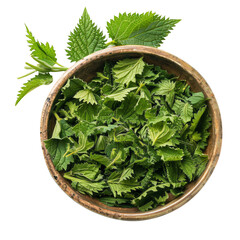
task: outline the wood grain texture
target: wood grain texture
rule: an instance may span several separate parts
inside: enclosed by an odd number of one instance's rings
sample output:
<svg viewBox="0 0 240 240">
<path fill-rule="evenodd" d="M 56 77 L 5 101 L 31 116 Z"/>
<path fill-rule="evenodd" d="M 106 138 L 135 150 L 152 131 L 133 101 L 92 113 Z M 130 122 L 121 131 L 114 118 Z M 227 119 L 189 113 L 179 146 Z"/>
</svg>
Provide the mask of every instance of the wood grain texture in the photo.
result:
<svg viewBox="0 0 240 240">
<path fill-rule="evenodd" d="M 202 76 L 191 66 L 179 58 L 161 50 L 155 48 L 137 45 L 128 45 L 109 48 L 94 53 L 77 62 L 64 73 L 56 83 L 49 94 L 44 104 L 41 118 L 40 129 L 41 143 L 45 160 L 50 173 L 56 182 L 68 196 L 83 206 L 97 213 L 113 218 L 125 220 L 141 220 L 153 218 L 166 214 L 180 207 L 187 202 L 200 191 L 207 181 L 212 173 L 217 163 L 221 149 L 222 137 L 222 129 L 220 111 L 216 100 L 212 91 Z M 64 178 L 60 172 L 56 171 L 49 155 L 45 147 L 44 140 L 51 136 L 52 128 L 52 124 L 50 120 L 50 113 L 55 99 L 61 88 L 71 76 L 76 76 L 88 82 L 95 76 L 96 71 L 101 71 L 106 60 L 117 60 L 129 57 L 139 57 L 143 56 L 143 60 L 151 64 L 158 65 L 182 79 L 186 79 L 193 91 L 202 91 L 206 98 L 210 99 L 208 103 L 210 114 L 212 118 L 212 127 L 210 130 L 210 136 L 207 148 L 205 152 L 209 157 L 209 161 L 205 170 L 197 180 L 187 185 L 184 194 L 170 201 L 165 205 L 146 212 L 141 212 L 135 208 L 126 208 L 110 207 L 88 196 L 82 194 L 72 189 L 70 183 Z"/>
</svg>

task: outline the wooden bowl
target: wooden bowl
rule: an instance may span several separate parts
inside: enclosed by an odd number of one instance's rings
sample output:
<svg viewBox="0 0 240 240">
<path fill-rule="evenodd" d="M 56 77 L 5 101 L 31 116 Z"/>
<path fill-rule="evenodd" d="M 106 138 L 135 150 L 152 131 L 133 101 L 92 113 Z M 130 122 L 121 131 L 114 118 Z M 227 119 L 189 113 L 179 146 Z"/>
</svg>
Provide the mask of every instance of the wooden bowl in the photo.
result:
<svg viewBox="0 0 240 240">
<path fill-rule="evenodd" d="M 99 51 L 90 55 L 79 61 L 69 68 L 56 83 L 49 94 L 45 102 L 42 112 L 40 133 L 43 152 L 47 166 L 52 176 L 58 185 L 74 200 L 83 206 L 93 211 L 106 216 L 118 219 L 129 220 L 140 220 L 154 218 L 168 213 L 178 208 L 190 200 L 202 188 L 209 178 L 215 167 L 219 157 L 222 139 L 222 133 L 221 118 L 217 102 L 212 91 L 205 80 L 195 69 L 182 60 L 166 52 L 155 48 L 137 45 L 128 45 L 109 48 Z M 184 194 L 174 199 L 169 199 L 167 204 L 146 212 L 141 212 L 135 208 L 128 208 L 110 207 L 97 200 L 76 191 L 72 188 L 68 180 L 64 179 L 61 173 L 56 171 L 52 161 L 44 145 L 44 141 L 50 137 L 52 132 L 51 121 L 51 109 L 58 93 L 67 80 L 74 75 L 88 82 L 94 77 L 96 72 L 102 70 L 105 60 L 117 60 L 130 57 L 140 57 L 143 56 L 145 61 L 150 64 L 159 65 L 164 69 L 177 76 L 181 79 L 185 79 L 190 85 L 193 91 L 202 91 L 206 98 L 211 99 L 208 101 L 210 114 L 212 118 L 212 126 L 207 148 L 205 152 L 209 157 L 209 161 L 205 170 L 197 180 L 187 185 Z"/>
</svg>

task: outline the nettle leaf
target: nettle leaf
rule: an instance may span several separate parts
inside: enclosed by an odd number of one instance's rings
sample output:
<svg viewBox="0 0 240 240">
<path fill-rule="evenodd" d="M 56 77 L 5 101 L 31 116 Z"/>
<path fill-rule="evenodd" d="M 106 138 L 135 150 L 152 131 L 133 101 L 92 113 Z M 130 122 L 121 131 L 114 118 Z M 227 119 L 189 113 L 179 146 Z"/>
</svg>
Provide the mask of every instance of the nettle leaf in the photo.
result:
<svg viewBox="0 0 240 240">
<path fill-rule="evenodd" d="M 85 8 L 83 13 L 76 28 L 71 32 L 69 36 L 68 49 L 66 50 L 68 58 L 73 62 L 75 62 L 92 53 L 105 48 L 106 39 L 102 32 L 97 27 L 92 21 L 86 9 L 87 8 Z"/>
<path fill-rule="evenodd" d="M 121 117 L 122 118 L 125 120 L 129 118 L 129 117 L 135 113 L 135 108 L 138 101 L 138 97 L 135 94 L 131 93 L 130 94 L 129 93 L 123 102 L 122 102 L 120 107 L 116 110 L 116 117 L 119 118 Z"/>
<path fill-rule="evenodd" d="M 163 189 L 171 186 L 170 185 L 169 183 L 163 183 L 161 184 L 157 184 L 159 185 L 152 186 L 146 190 L 136 198 L 134 199 L 133 199 L 132 203 L 135 205 L 139 203 L 142 199 L 146 198 L 149 194 L 154 192 L 158 192 L 159 189 Z"/>
<path fill-rule="evenodd" d="M 118 61 L 116 65 L 114 66 L 112 70 L 115 80 L 115 82 L 119 83 L 123 85 L 124 84 L 128 86 L 130 82 L 136 82 L 136 76 L 137 74 L 141 74 L 143 71 L 145 63 L 144 64 L 143 58 L 133 58 L 131 59 L 126 59 Z"/>
<path fill-rule="evenodd" d="M 61 88 L 61 90 L 63 94 L 66 99 L 73 97 L 78 91 L 84 88 L 84 87 L 88 84 L 82 80 L 78 78 L 71 78 L 73 79 L 68 79 L 67 83 Z"/>
<path fill-rule="evenodd" d="M 175 132 L 175 130 L 168 127 L 166 122 L 158 122 L 160 123 L 153 124 L 150 126 L 149 127 L 149 132 L 148 130 L 149 135 L 149 139 L 150 138 L 152 142 L 152 146 L 154 146 L 158 147 L 168 145 L 168 141 L 174 136 Z"/>
<path fill-rule="evenodd" d="M 97 140 L 96 144 L 95 145 L 95 151 L 104 151 L 109 141 L 109 138 L 107 136 L 101 135 L 100 135 Z"/>
<path fill-rule="evenodd" d="M 68 172 L 64 174 L 64 178 L 68 179 L 72 181 L 72 186 L 73 188 L 78 190 L 80 193 L 85 194 L 93 195 L 93 193 L 97 193 L 101 191 L 106 187 L 106 183 L 103 181 L 92 181 L 86 178 L 78 176 L 79 177 L 73 177 L 71 174 L 71 172 Z"/>
<path fill-rule="evenodd" d="M 118 196 L 116 195 L 122 196 L 123 193 L 127 193 L 142 188 L 140 184 L 136 180 L 132 178 L 133 179 L 128 180 L 124 180 L 120 182 L 115 180 L 108 180 L 108 182 L 107 182 L 112 192 L 114 197 Z"/>
<path fill-rule="evenodd" d="M 102 197 L 98 199 L 100 200 L 99 201 L 109 206 L 121 206 L 125 205 L 125 204 L 130 202 L 129 199 L 123 198 L 107 197 Z"/>
<path fill-rule="evenodd" d="M 134 173 L 133 169 L 129 168 L 125 169 L 124 169 L 119 179 L 119 182 L 126 180 L 132 177 L 133 173 Z"/>
<path fill-rule="evenodd" d="M 188 98 L 188 102 L 189 100 L 193 106 L 194 104 L 194 106 L 199 108 L 205 101 L 205 98 L 203 93 L 201 92 L 196 92 L 198 93 L 193 93 L 191 97 Z"/>
<path fill-rule="evenodd" d="M 96 118 L 98 109 L 98 107 L 99 106 L 86 103 L 84 103 L 80 105 L 76 114 L 76 116 L 80 121 L 83 120 L 91 122 L 92 121 Z"/>
<path fill-rule="evenodd" d="M 124 150 L 122 148 L 116 149 L 118 148 L 112 148 L 110 157 L 111 161 L 107 167 L 106 165 L 106 169 L 107 169 L 114 165 L 115 164 L 120 164 L 125 161 L 126 156 L 125 155 Z"/>
<path fill-rule="evenodd" d="M 83 133 L 86 136 L 88 136 L 94 133 L 96 126 L 96 125 L 97 124 L 86 121 L 79 121 L 73 128 L 72 126 L 72 131 L 75 135 L 77 137 Z"/>
<path fill-rule="evenodd" d="M 186 174 L 190 181 L 192 181 L 193 176 L 196 170 L 196 164 L 193 158 L 189 157 L 184 158 L 181 162 L 180 165 L 179 165 L 183 172 Z"/>
<path fill-rule="evenodd" d="M 102 134 L 110 131 L 118 127 L 118 125 L 114 124 L 110 125 L 110 124 L 107 126 L 97 126 L 94 130 L 95 134 Z"/>
<path fill-rule="evenodd" d="M 100 122 L 109 124 L 111 123 L 113 119 L 111 118 L 115 115 L 114 114 L 113 110 L 105 106 L 99 111 L 97 118 L 99 122 L 100 120 Z"/>
<path fill-rule="evenodd" d="M 86 163 L 76 164 L 75 164 L 73 168 L 72 168 L 70 172 L 72 176 L 79 177 L 77 176 L 82 176 L 90 180 L 95 180 L 97 176 L 99 173 L 99 166 L 98 166 L 94 164 L 90 164 L 85 162 Z"/>
<path fill-rule="evenodd" d="M 196 176 L 198 177 L 202 174 L 205 169 L 208 162 L 208 156 L 206 155 L 202 155 L 204 156 L 194 156 L 194 162 L 195 160 L 197 170 L 196 171 Z"/>
<path fill-rule="evenodd" d="M 91 159 L 107 167 L 111 162 L 111 160 L 105 155 L 95 154 L 91 154 L 90 157 Z"/>
<path fill-rule="evenodd" d="M 134 109 L 136 113 L 136 114 L 141 115 L 142 115 L 144 111 L 150 108 L 151 108 L 152 105 L 146 98 L 140 97 L 138 100 L 137 104 L 135 105 Z"/>
<path fill-rule="evenodd" d="M 116 90 L 109 95 L 108 95 L 105 97 L 112 98 L 116 101 L 123 101 L 125 97 L 126 97 L 128 93 L 136 89 L 137 89 L 137 87 L 133 87 L 131 88 L 121 89 L 121 88 Z"/>
<path fill-rule="evenodd" d="M 182 119 L 184 123 L 186 123 L 190 121 L 193 116 L 193 109 L 191 105 L 187 102 L 185 103 L 179 100 L 176 100 L 174 104 L 172 109 L 176 112 L 176 114 L 180 115 L 180 116 Z"/>
<path fill-rule="evenodd" d="M 81 101 L 92 104 L 93 106 L 93 104 L 97 104 L 97 102 L 93 93 L 90 89 L 84 89 L 86 90 L 81 90 L 77 92 L 74 96 L 74 98 L 79 99 L 79 101 Z"/>
<path fill-rule="evenodd" d="M 162 81 L 158 84 L 158 88 L 154 89 L 153 93 L 158 95 L 162 95 L 166 96 L 167 95 L 174 90 L 175 86 L 176 83 L 172 81 L 168 80 L 164 80 Z"/>
<path fill-rule="evenodd" d="M 45 146 L 48 151 L 50 155 L 56 170 L 60 171 L 62 170 L 66 170 L 68 166 L 71 162 L 74 162 L 74 160 L 72 156 L 66 156 L 65 154 L 67 151 L 70 143 L 68 139 L 49 139 L 44 141 L 45 142 Z"/>
<path fill-rule="evenodd" d="M 144 189 L 149 183 L 152 178 L 154 170 L 153 168 L 149 168 L 144 178 L 142 179 L 141 184 Z"/>
<path fill-rule="evenodd" d="M 152 201 L 150 201 L 147 203 L 143 205 L 138 207 L 139 210 L 143 212 L 146 211 L 153 209 L 154 205 L 154 201 L 150 200 Z"/>
<path fill-rule="evenodd" d="M 45 44 L 37 42 L 31 32 L 29 30 L 27 26 L 25 25 L 26 26 L 28 41 L 32 56 L 37 58 L 45 62 L 51 66 L 55 65 L 55 64 L 57 60 L 55 51 L 52 45 L 51 47 L 48 42 Z"/>
<path fill-rule="evenodd" d="M 59 120 L 61 121 L 57 121 L 52 135 L 52 138 L 60 139 L 73 135 L 74 133 L 71 126 L 68 123 L 68 122 L 63 119 Z"/>
<path fill-rule="evenodd" d="M 131 44 L 151 46 L 155 47 L 159 47 L 162 42 L 165 38 L 170 32 L 173 28 L 180 20 L 174 19 L 167 19 L 156 14 L 151 12 L 140 14 L 134 13 L 125 14 L 118 14 L 120 15 L 111 20 L 107 24 L 107 29 L 110 37 L 119 45 L 126 45 Z"/>
<path fill-rule="evenodd" d="M 86 135 L 81 132 L 79 132 L 78 135 L 78 142 L 75 142 L 73 147 L 72 147 L 69 149 L 68 149 L 67 153 L 69 153 L 65 156 L 75 155 L 85 153 L 94 146 L 94 142 L 92 142 L 88 141 L 88 139 Z"/>
<path fill-rule="evenodd" d="M 202 117 L 200 122 L 197 128 L 200 133 L 198 134 L 201 134 L 201 140 L 199 144 L 200 149 L 205 149 L 205 148 L 207 145 L 207 141 L 210 134 L 209 129 L 210 128 L 212 123 L 211 118 L 208 112 L 205 112 Z"/>
<path fill-rule="evenodd" d="M 17 96 L 17 99 L 15 105 L 17 105 L 22 98 L 28 93 L 38 87 L 42 85 L 48 85 L 52 83 L 53 79 L 51 75 L 47 73 L 45 74 L 40 73 L 27 82 L 23 84 L 23 86 L 19 92 Z"/>
<path fill-rule="evenodd" d="M 190 127 L 190 131 L 189 134 L 192 134 L 194 132 L 198 125 L 200 121 L 200 120 L 204 113 L 206 109 L 206 106 L 202 107 L 201 110 L 200 108 L 198 112 L 194 114 L 192 122 Z"/>
<path fill-rule="evenodd" d="M 170 183 L 173 184 L 178 183 L 179 173 L 180 175 L 179 167 L 179 163 L 177 162 L 171 162 L 169 161 L 165 163 L 166 168 L 167 172 L 167 177 Z"/>
<path fill-rule="evenodd" d="M 184 153 L 182 149 L 178 148 L 163 147 L 159 149 L 158 148 L 157 153 L 160 157 L 161 155 L 162 160 L 165 161 L 178 161 L 183 159 Z"/>
</svg>

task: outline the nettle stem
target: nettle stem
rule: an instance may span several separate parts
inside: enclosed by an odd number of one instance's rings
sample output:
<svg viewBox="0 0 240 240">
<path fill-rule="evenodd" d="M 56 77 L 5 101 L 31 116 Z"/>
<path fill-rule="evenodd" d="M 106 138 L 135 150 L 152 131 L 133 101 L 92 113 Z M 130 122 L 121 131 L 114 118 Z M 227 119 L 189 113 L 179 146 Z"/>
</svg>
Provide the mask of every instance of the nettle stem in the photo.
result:
<svg viewBox="0 0 240 240">
<path fill-rule="evenodd" d="M 137 94 L 138 94 L 142 87 L 145 86 L 145 85 L 146 84 L 141 82 L 136 92 L 134 93 Z"/>
<path fill-rule="evenodd" d="M 59 122 L 61 119 L 58 114 L 54 111 L 53 113 L 57 121 Z"/>
<path fill-rule="evenodd" d="M 36 72 L 36 70 L 35 70 L 31 72 L 22 76 L 17 78 L 17 79 L 21 79 L 30 75 Z M 31 69 L 31 68 L 30 67 L 30 69 Z"/>
<path fill-rule="evenodd" d="M 113 40 L 111 41 L 110 41 L 106 43 L 106 47 L 110 46 L 111 45 L 116 45 L 118 43 L 114 40 Z"/>
</svg>

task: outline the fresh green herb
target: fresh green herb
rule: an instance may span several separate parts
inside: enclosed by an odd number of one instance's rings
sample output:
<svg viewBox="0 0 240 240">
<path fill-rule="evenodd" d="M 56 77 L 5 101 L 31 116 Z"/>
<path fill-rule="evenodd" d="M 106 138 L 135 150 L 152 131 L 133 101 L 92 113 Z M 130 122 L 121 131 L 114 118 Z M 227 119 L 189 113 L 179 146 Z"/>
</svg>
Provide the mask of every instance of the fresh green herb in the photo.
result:
<svg viewBox="0 0 240 240">
<path fill-rule="evenodd" d="M 67 57 L 72 62 L 76 62 L 81 59 L 96 51 L 107 48 L 110 45 L 129 45 L 127 44 L 143 45 L 155 47 L 159 47 L 160 45 L 173 28 L 180 20 L 171 19 L 159 16 L 155 13 L 149 12 L 141 14 L 134 13 L 132 14 L 119 14 L 118 18 L 116 16 L 107 23 L 107 29 L 109 36 L 112 40 L 106 43 L 106 36 L 104 36 L 102 32 L 92 21 L 86 9 L 84 11 L 76 27 L 69 35 L 68 47 L 66 50 Z M 49 72 L 56 72 L 65 71 L 69 68 L 63 66 L 57 62 L 56 53 L 53 47 L 48 44 L 50 43 L 43 44 L 36 40 L 26 25 L 27 36 L 32 58 L 37 64 L 36 65 L 26 62 L 25 69 L 29 70 L 30 72 L 18 78 L 20 79 L 36 73 L 37 75 L 24 84 L 19 93 L 15 105 L 28 93 L 37 87 L 42 85 L 46 85 L 52 83 L 52 77 Z M 121 70 L 118 65 L 115 70 L 120 79 L 116 80 L 128 85 L 129 81 L 135 81 L 134 78 L 129 78 L 127 71 L 125 76 L 121 76 Z M 83 94 L 86 102 L 95 103 L 95 100 L 89 90 L 85 89 L 77 96 L 82 97 Z M 136 63 L 135 72 L 130 71 L 133 75 L 138 73 L 141 69 L 141 63 Z M 129 63 L 125 63 L 125 69 Z"/>
<path fill-rule="evenodd" d="M 161 67 L 147 64 L 142 58 L 133 58 L 112 62 L 106 62 L 103 72 L 99 72 L 95 78 L 88 84 L 82 80 L 75 78 L 69 79 L 63 87 L 53 108 L 53 116 L 57 121 L 51 138 L 45 141 L 45 145 L 57 170 L 64 172 L 64 177 L 70 181 L 73 188 L 80 192 L 91 196 L 110 206 L 125 207 L 136 207 L 141 211 L 146 211 L 167 203 L 170 194 L 176 197 L 184 193 L 185 185 L 199 177 L 203 172 L 208 161 L 208 157 L 204 152 L 207 142 L 211 120 L 204 95 L 200 92 L 196 93 L 192 92 L 186 81 L 181 80 L 165 71 Z"/>
</svg>

